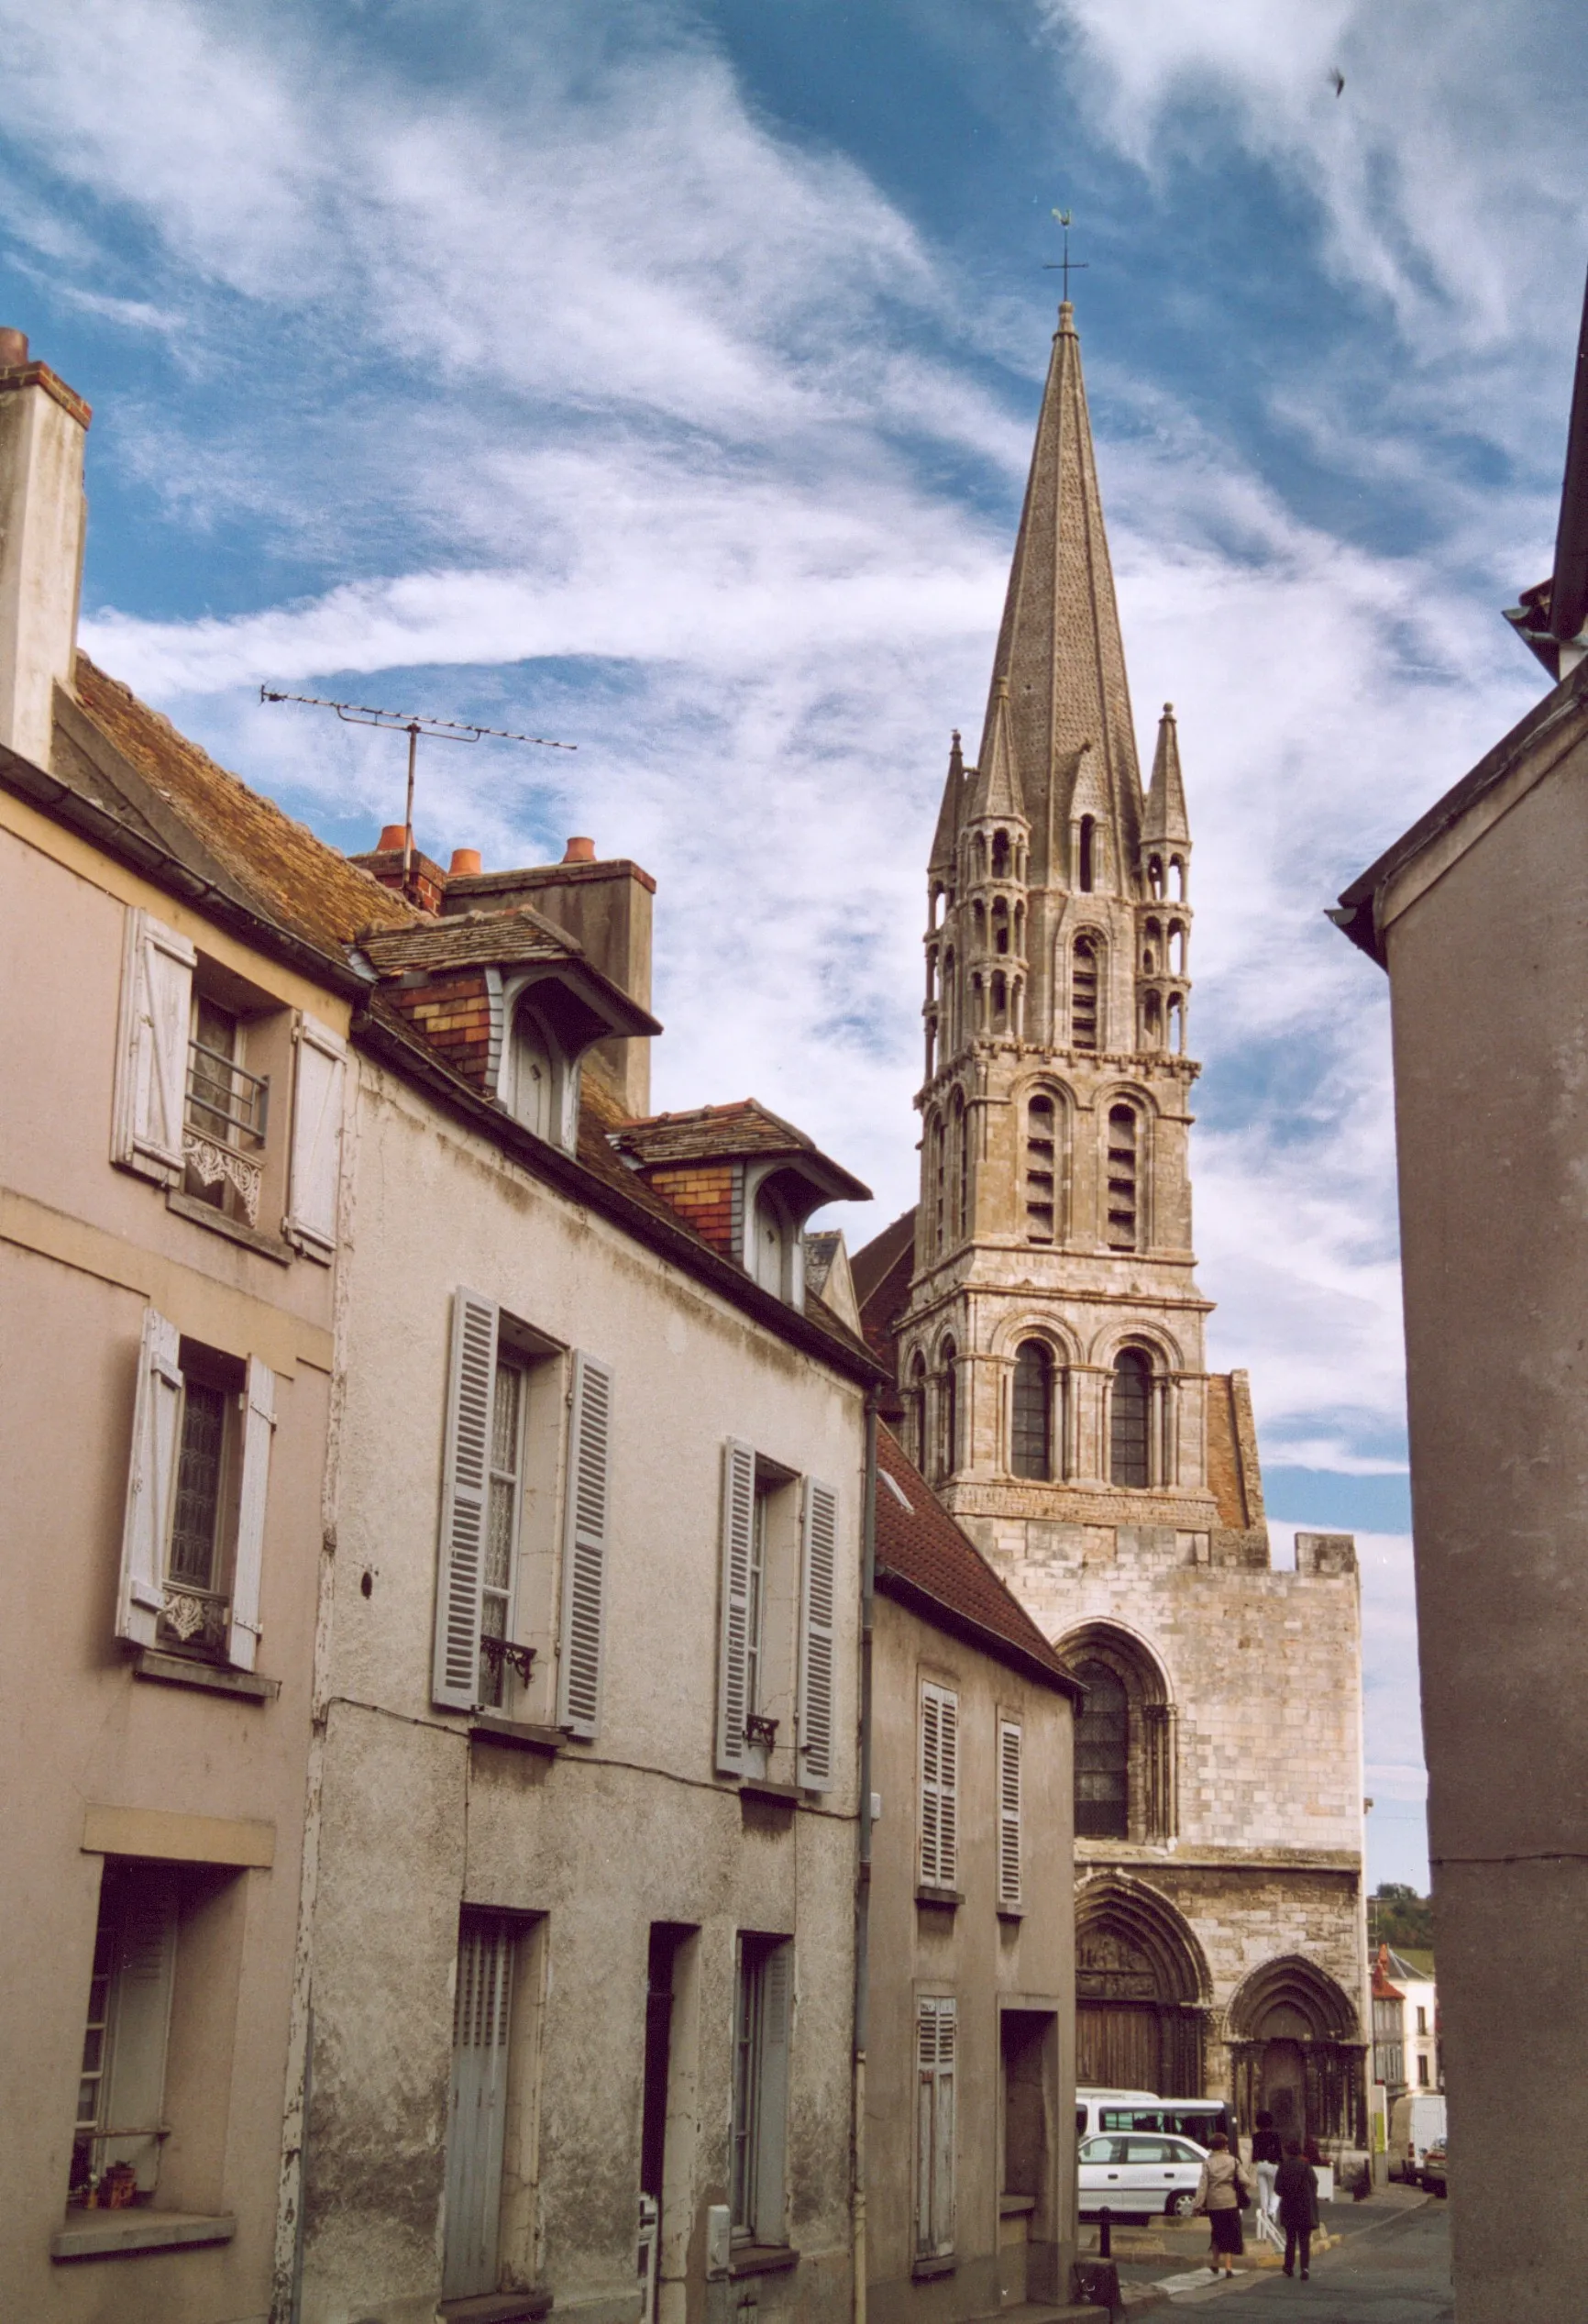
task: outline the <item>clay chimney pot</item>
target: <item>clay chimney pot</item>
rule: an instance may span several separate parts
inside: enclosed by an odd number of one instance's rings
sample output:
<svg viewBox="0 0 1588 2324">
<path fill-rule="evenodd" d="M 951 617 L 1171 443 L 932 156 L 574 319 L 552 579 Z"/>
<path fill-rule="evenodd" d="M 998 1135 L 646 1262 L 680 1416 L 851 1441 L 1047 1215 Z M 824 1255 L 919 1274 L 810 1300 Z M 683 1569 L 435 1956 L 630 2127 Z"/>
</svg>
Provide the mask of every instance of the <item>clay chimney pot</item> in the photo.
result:
<svg viewBox="0 0 1588 2324">
<path fill-rule="evenodd" d="M 589 836 L 569 836 L 565 855 L 564 863 L 592 862 L 596 859 L 594 839 Z"/>
<path fill-rule="evenodd" d="M 406 825 L 393 824 L 382 827 L 377 846 L 377 852 L 402 851 L 404 846 L 406 834 Z"/>
<path fill-rule="evenodd" d="M 449 866 L 449 877 L 475 876 L 482 872 L 482 859 L 480 850 L 461 847 L 453 850 Z"/>
<path fill-rule="evenodd" d="M 0 326 L 0 370 L 20 369 L 28 364 L 28 339 L 24 332 L 10 326 Z"/>
</svg>

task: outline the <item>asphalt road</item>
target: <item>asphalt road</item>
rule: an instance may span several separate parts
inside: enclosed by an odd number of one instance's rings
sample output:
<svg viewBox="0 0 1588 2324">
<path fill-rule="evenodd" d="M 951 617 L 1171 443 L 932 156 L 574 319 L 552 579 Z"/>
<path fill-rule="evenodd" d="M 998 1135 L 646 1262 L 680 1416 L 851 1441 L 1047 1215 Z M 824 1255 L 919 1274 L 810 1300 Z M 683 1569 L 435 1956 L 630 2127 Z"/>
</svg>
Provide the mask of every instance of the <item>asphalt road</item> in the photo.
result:
<svg viewBox="0 0 1588 2324">
<path fill-rule="evenodd" d="M 1343 2219 L 1345 2241 L 1315 2257 L 1310 2280 L 1286 2279 L 1276 2271 L 1237 2276 L 1232 2285 L 1213 2285 L 1171 2295 L 1174 2308 L 1230 2303 L 1227 2324 L 1278 2324 L 1278 2319 L 1296 2318 L 1306 2324 L 1454 2324 L 1448 2203 L 1433 2199 L 1419 2207 L 1374 2213 L 1374 2207 L 1362 2207 Z"/>
</svg>

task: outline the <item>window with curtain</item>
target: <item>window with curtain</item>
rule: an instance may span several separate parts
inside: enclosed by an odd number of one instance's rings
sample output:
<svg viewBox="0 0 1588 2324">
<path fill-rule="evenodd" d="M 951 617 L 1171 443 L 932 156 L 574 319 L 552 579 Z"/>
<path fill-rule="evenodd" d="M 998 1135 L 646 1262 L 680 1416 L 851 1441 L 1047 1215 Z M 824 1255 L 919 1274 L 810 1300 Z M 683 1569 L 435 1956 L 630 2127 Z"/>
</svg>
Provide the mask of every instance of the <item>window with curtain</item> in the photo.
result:
<svg viewBox="0 0 1588 2324">
<path fill-rule="evenodd" d="M 1011 1431 L 1011 1466 L 1014 1476 L 1047 1480 L 1053 1474 L 1053 1363 L 1050 1349 L 1041 1341 L 1028 1340 L 1020 1345 L 1016 1355 L 1013 1376 Z"/>
</svg>

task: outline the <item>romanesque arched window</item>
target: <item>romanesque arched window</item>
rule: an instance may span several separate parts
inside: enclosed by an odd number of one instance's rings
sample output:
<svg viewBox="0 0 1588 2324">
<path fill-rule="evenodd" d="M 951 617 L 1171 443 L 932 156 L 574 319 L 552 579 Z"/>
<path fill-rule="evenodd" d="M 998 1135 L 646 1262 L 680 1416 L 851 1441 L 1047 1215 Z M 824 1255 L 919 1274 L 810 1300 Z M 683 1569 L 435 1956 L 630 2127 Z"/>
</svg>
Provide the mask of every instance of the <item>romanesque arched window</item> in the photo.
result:
<svg viewBox="0 0 1588 2324">
<path fill-rule="evenodd" d="M 1009 876 L 1010 861 L 1009 839 L 1007 831 L 999 830 L 994 834 L 992 848 L 991 873 L 995 880 L 1005 880 Z"/>
<path fill-rule="evenodd" d="M 952 1055 L 958 1030 L 958 998 L 955 979 L 955 954 L 951 946 L 944 951 L 942 973 L 942 1020 L 941 1026 L 942 1052 L 944 1057 Z"/>
<path fill-rule="evenodd" d="M 992 940 L 993 950 L 999 955 L 1008 955 L 1010 949 L 1010 916 L 1008 900 L 1000 896 L 994 901 L 991 916 Z"/>
<path fill-rule="evenodd" d="M 1009 1013 L 1009 997 L 1008 979 L 1002 969 L 994 973 L 991 985 L 992 1011 L 992 1030 L 999 1032 L 1007 1030 Z"/>
<path fill-rule="evenodd" d="M 930 1462 L 927 1437 L 927 1374 L 924 1356 L 918 1350 L 910 1364 L 906 1400 L 908 1442 L 907 1447 L 912 1458 L 924 1474 Z"/>
<path fill-rule="evenodd" d="M 1018 1477 L 1046 1481 L 1053 1476 L 1054 1367 L 1051 1352 L 1043 1342 L 1027 1339 L 1017 1349 L 1013 1371 L 1011 1408 L 1011 1472 Z"/>
<path fill-rule="evenodd" d="M 955 1148 L 956 1152 L 955 1228 L 957 1238 L 962 1242 L 969 1233 L 971 1197 L 971 1169 L 970 1117 L 961 1094 L 956 1091 L 954 1103 Z"/>
<path fill-rule="evenodd" d="M 1026 1230 L 1029 1242 L 1051 1245 L 1055 1235 L 1057 1180 L 1056 1109 L 1053 1096 L 1040 1091 L 1029 1101 L 1027 1112 L 1026 1179 Z"/>
<path fill-rule="evenodd" d="M 1167 1036 L 1169 1048 L 1176 1054 L 1184 1054 L 1185 1038 L 1185 1012 L 1183 997 L 1176 992 L 1170 996 L 1167 1013 Z"/>
<path fill-rule="evenodd" d="M 1074 1048 L 1094 1051 L 1099 1047 L 1100 1017 L 1099 945 L 1095 935 L 1086 935 L 1077 937 L 1073 947 L 1071 979 L 1071 1038 Z"/>
<path fill-rule="evenodd" d="M 1156 974 L 1163 958 L 1163 930 L 1161 923 L 1156 917 L 1150 917 L 1144 924 L 1141 960 L 1142 973 L 1150 975 Z"/>
<path fill-rule="evenodd" d="M 1130 1251 L 1139 1247 L 1141 1122 L 1136 1108 L 1126 1101 L 1113 1104 L 1108 1112 L 1104 1240 L 1110 1249 Z"/>
<path fill-rule="evenodd" d="M 1128 1693 L 1122 1678 L 1108 1664 L 1091 1659 L 1077 1666 L 1075 1675 L 1088 1690 L 1076 1723 L 1075 1747 L 1075 1830 L 1077 1838 L 1124 1839 L 1130 1837 L 1130 1711 Z"/>
<path fill-rule="evenodd" d="M 946 1167 L 946 1135 L 942 1118 L 934 1114 L 930 1119 L 927 1134 L 930 1166 L 932 1252 L 939 1256 L 945 1247 L 947 1210 Z"/>
<path fill-rule="evenodd" d="M 1142 1008 L 1142 1045 L 1144 1048 L 1157 1048 L 1163 1046 L 1163 1022 L 1162 996 L 1155 990 L 1146 992 Z"/>
<path fill-rule="evenodd" d="M 1092 892 L 1095 887 L 1097 866 L 1097 829 L 1095 817 L 1085 815 L 1080 818 L 1078 839 L 1078 888 L 1081 892 Z"/>
<path fill-rule="evenodd" d="M 938 1471 L 941 1477 L 953 1477 L 959 1466 L 959 1432 L 957 1353 L 954 1342 L 951 1338 L 943 1343 L 939 1355 L 938 1431 Z"/>
<path fill-rule="evenodd" d="M 1128 1347 L 1115 1360 L 1110 1403 L 1110 1479 L 1116 1486 L 1144 1490 L 1154 1482 L 1152 1453 L 1152 1374 L 1150 1357 L 1141 1348 Z"/>
</svg>

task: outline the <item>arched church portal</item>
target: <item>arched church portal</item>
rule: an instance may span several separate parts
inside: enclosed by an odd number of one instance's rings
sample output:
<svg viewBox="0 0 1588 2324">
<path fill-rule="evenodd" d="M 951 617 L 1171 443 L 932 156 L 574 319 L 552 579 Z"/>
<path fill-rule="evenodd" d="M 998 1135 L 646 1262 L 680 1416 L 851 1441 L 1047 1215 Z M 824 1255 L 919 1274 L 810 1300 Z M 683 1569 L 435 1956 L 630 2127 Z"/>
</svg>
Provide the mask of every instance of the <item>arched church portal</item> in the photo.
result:
<svg viewBox="0 0 1588 2324">
<path fill-rule="evenodd" d="M 1356 2013 L 1341 1987 L 1328 1974 L 1299 1955 L 1278 1959 L 1252 1973 L 1235 1994 L 1227 2013 L 1233 2101 L 1241 2126 L 1250 2126 L 1259 2109 L 1270 2110 L 1281 2138 L 1316 2139 L 1323 2148 L 1361 2147 L 1365 2141 L 1365 2053 Z"/>
<path fill-rule="evenodd" d="M 1203 2096 L 1208 1977 L 1199 1947 L 1188 1926 L 1167 1900 L 1138 1882 L 1110 1877 L 1086 1882 L 1078 1892 L 1076 1905 L 1077 2085 L 1142 2089 L 1176 2097 Z"/>
</svg>

